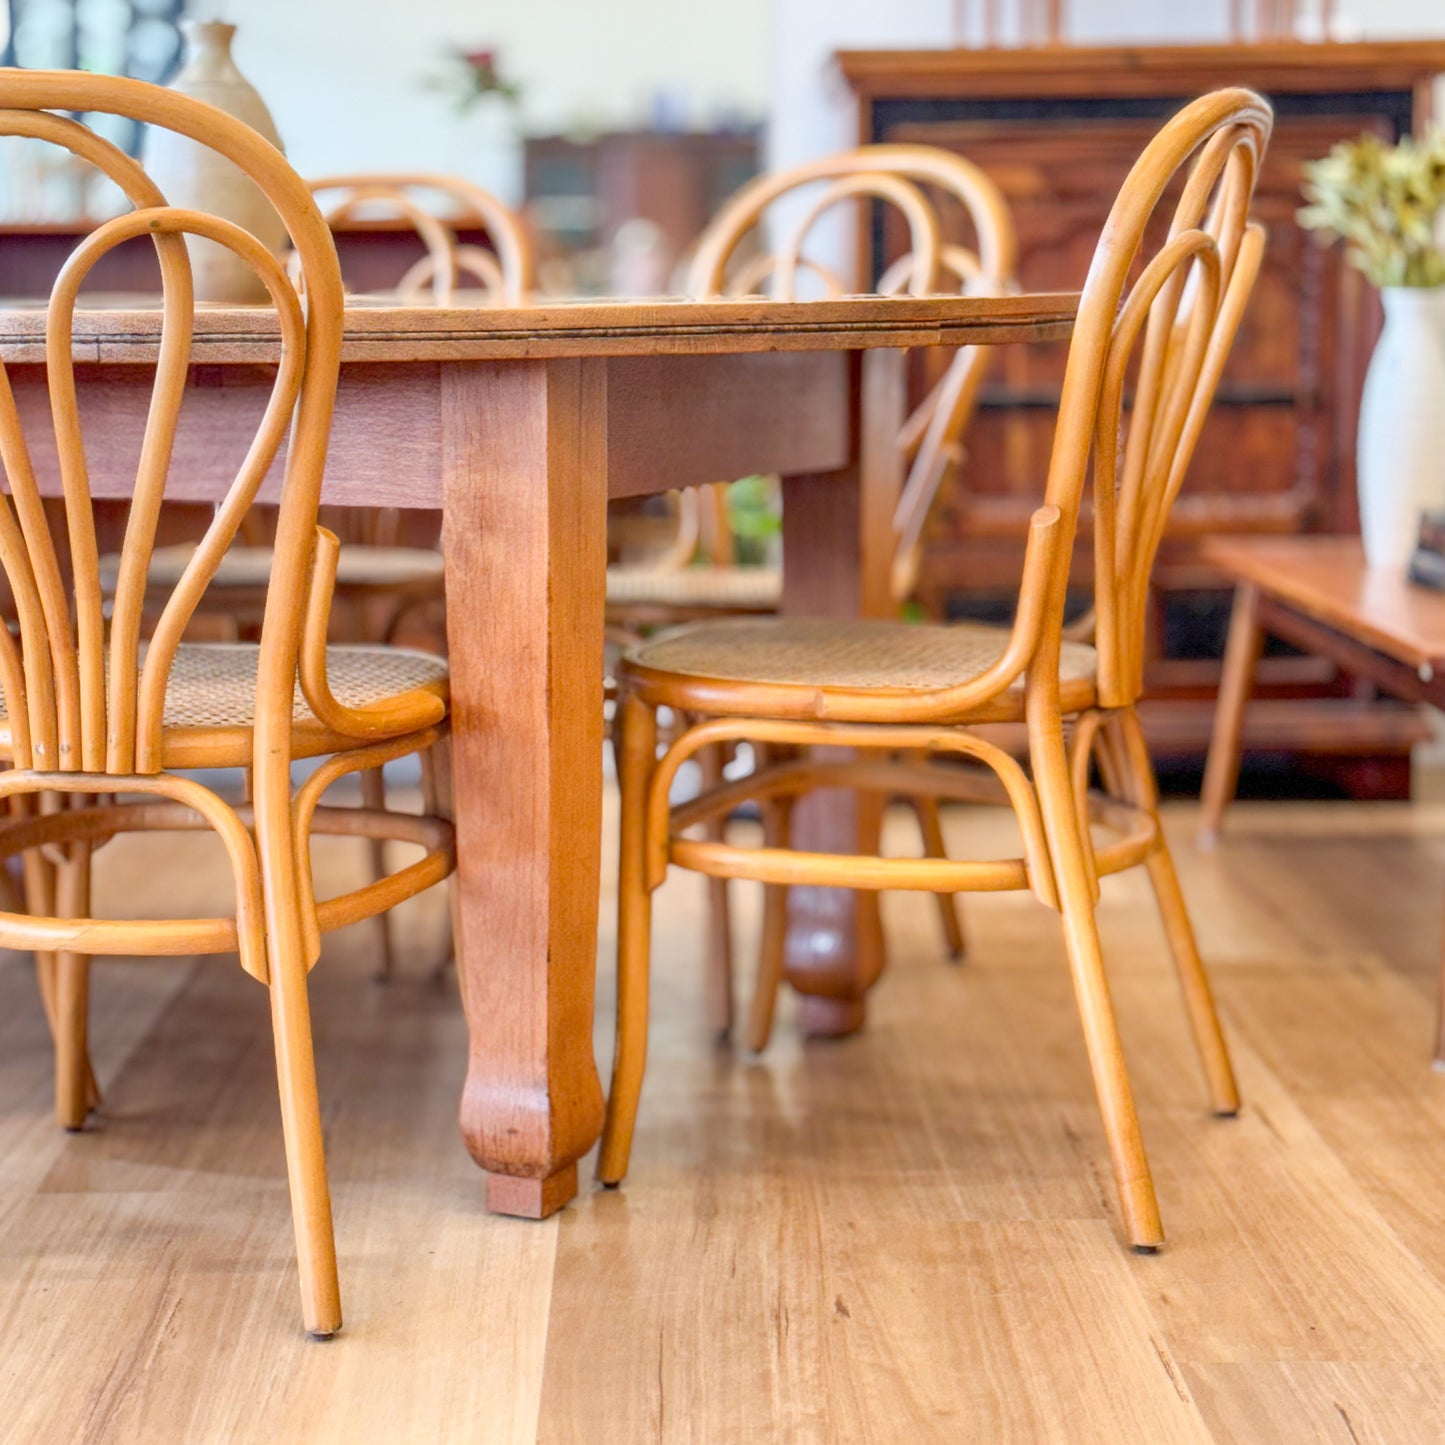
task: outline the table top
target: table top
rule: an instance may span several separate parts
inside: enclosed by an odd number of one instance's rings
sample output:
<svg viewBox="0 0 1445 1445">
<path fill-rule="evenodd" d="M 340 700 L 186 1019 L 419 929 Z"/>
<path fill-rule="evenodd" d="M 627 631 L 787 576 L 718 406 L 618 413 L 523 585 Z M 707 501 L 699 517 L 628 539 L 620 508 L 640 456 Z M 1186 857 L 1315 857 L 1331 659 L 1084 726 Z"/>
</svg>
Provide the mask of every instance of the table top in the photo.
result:
<svg viewBox="0 0 1445 1445">
<path fill-rule="evenodd" d="M 1261 593 L 1417 669 L 1427 667 L 1438 673 L 1445 672 L 1445 594 L 1410 582 L 1403 573 L 1368 570 L 1359 538 L 1336 536 L 1208 538 L 1202 546 L 1202 558 L 1233 579 L 1254 584 Z"/>
<path fill-rule="evenodd" d="M 1079 299 L 1076 293 L 1040 293 L 997 297 L 847 297 L 818 301 L 782 302 L 759 299 L 708 301 L 673 299 L 551 301 L 513 308 L 402 306 L 354 297 L 347 306 L 343 361 L 430 361 L 901 348 L 1060 339 L 1069 336 Z M 78 361 L 143 362 L 155 360 L 160 327 L 158 303 L 132 298 L 92 301 L 76 315 L 73 352 Z M 191 359 L 199 365 L 274 361 L 279 336 L 275 310 L 267 306 L 198 306 Z M 0 300 L 0 361 L 17 364 L 44 360 L 44 303 Z"/>
</svg>

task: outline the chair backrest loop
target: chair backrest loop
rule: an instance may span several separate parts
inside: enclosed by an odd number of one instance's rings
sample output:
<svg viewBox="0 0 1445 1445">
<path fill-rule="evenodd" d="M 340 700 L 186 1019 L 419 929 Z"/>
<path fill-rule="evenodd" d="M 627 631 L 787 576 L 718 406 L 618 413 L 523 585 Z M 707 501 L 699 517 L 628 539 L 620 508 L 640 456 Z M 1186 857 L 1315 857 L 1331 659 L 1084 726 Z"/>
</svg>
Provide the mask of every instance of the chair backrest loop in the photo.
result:
<svg viewBox="0 0 1445 1445">
<path fill-rule="evenodd" d="M 410 222 L 427 251 L 406 273 L 395 289 L 398 301 L 418 304 L 429 287 L 433 304 L 447 306 L 464 282 L 481 291 L 484 304 L 498 307 L 523 305 L 535 288 L 535 263 L 530 238 L 518 215 L 493 194 L 463 178 L 443 174 L 390 172 L 331 175 L 309 181 L 313 195 L 327 197 L 325 215 L 329 224 L 358 216 L 390 216 Z M 479 217 L 495 252 L 457 241 L 456 228 Z M 442 217 L 417 197 L 445 197 L 456 212 Z"/>
<path fill-rule="evenodd" d="M 0 640 L 0 680 L 18 768 L 127 775 L 160 770 L 166 686 L 179 639 L 289 433 L 273 568 L 261 634 L 256 711 L 256 758 L 288 759 L 301 621 L 340 359 L 344 296 L 332 236 L 307 187 L 275 148 L 244 124 L 209 105 L 144 82 L 72 72 L 0 71 L 0 134 L 42 139 L 88 162 L 116 183 L 135 209 L 100 225 L 78 245 L 55 280 L 46 314 L 46 384 L 63 497 L 67 567 L 56 550 L 9 378 L 0 364 L 0 454 L 10 497 L 0 499 L 0 561 L 16 599 L 20 638 Z M 142 611 L 150 592 L 148 572 L 187 388 L 195 306 L 185 235 L 203 236 L 240 256 L 261 277 L 279 317 L 281 347 L 267 405 L 233 481 L 144 650 L 140 641 Z M 96 531 L 72 337 L 82 284 L 98 261 L 117 246 L 147 235 L 156 247 L 163 285 L 160 343 L 112 603 L 107 617 L 100 581 Z M 222 219 L 171 205 L 138 163 L 81 123 L 56 112 L 118 115 L 184 135 L 232 163 L 258 185 L 286 226 L 304 285 L 304 304 L 275 257 L 250 233 Z"/>
<path fill-rule="evenodd" d="M 1017 246 L 1008 207 L 995 183 L 975 164 L 952 152 L 924 145 L 885 144 L 861 147 L 756 179 L 724 206 L 701 238 L 688 273 L 687 291 L 697 297 L 748 295 L 763 289 L 776 299 L 796 299 L 809 277 L 829 296 L 871 290 L 881 295 L 954 293 L 1001 294 L 1013 288 Z M 889 590 L 900 603 L 912 592 L 918 577 L 924 531 L 962 457 L 961 438 L 977 406 L 992 347 L 960 347 L 899 433 L 906 469 L 893 512 L 894 547 Z M 847 280 L 806 250 L 821 218 L 845 202 L 881 204 L 899 212 L 908 228 L 909 247 L 873 284 Z M 945 198 L 962 207 L 972 233 L 973 248 L 945 239 L 945 224 L 935 200 Z M 781 242 L 773 246 L 760 234 L 774 217 L 776 203 L 796 195 L 801 207 Z"/>
<path fill-rule="evenodd" d="M 1085 285 L 1070 348 L 1045 497 L 1061 511 L 1070 552 L 1086 487 L 1092 478 L 1095 614 L 1100 703 L 1109 707 L 1130 706 L 1142 691 L 1145 624 L 1150 573 L 1261 262 L 1265 233 L 1248 219 L 1249 204 L 1273 121 L 1269 105 L 1252 91 L 1220 90 L 1187 105 L 1162 128 L 1129 173 L 1102 232 Z M 1154 216 L 1182 171 L 1183 186 L 1161 245 L 1139 266 Z M 1055 578 L 1046 629 L 1062 627 L 1067 567 Z"/>
</svg>

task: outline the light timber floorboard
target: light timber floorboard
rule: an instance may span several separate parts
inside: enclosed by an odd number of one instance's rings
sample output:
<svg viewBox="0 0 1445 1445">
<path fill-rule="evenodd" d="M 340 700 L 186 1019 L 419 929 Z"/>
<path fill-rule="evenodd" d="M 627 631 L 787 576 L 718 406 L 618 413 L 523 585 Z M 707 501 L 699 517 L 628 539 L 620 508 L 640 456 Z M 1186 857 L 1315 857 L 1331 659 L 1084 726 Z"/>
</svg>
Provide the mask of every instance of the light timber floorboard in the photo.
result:
<svg viewBox="0 0 1445 1445">
<path fill-rule="evenodd" d="M 1436 1442 L 1445 1437 L 1445 1080 L 1427 1066 L 1445 899 L 1445 806 L 1237 805 L 1218 851 L 1195 853 L 1192 808 L 1171 808 L 1170 830 L 1247 1099 L 1237 1121 L 1213 1121 L 1144 877 L 1108 880 L 1099 919 L 1169 1241 L 1156 1258 L 1124 1249 L 1055 920 L 1025 896 L 969 899 L 970 958 L 946 963 L 929 899 L 897 895 L 884 901 L 892 961 L 860 1038 L 803 1044 L 786 1000 L 771 1049 L 760 1061 L 713 1045 L 703 1009 L 701 880 L 678 876 L 659 894 L 653 1045 L 631 1177 L 618 1193 L 590 1192 L 545 1224 L 486 1216 L 481 1180 L 456 1135 L 466 1036 L 450 979 L 432 980 L 443 903 L 423 898 L 399 914 L 400 979 L 375 985 L 368 927 L 330 939 L 312 988 L 347 1326 L 335 1342 L 316 1346 L 300 1336 L 266 996 L 230 959 L 98 963 L 93 1036 L 105 1107 L 83 1135 L 63 1135 L 50 1119 L 50 1053 L 28 958 L 0 957 L 0 1442 L 603 1441 Z M 99 902 L 159 913 L 182 887 L 200 912 L 225 905 L 222 863 L 188 837 L 122 843 L 97 855 Z M 1007 846 L 1007 831 L 989 814 L 953 809 L 944 820 L 953 847 Z M 603 900 L 598 1046 L 604 1068 L 610 1047 L 611 898 Z M 364 863 L 359 843 L 317 846 L 325 884 L 349 886 Z M 735 884 L 742 985 L 759 910 L 752 889 Z M 906 816 L 889 836 L 915 846 Z"/>
</svg>

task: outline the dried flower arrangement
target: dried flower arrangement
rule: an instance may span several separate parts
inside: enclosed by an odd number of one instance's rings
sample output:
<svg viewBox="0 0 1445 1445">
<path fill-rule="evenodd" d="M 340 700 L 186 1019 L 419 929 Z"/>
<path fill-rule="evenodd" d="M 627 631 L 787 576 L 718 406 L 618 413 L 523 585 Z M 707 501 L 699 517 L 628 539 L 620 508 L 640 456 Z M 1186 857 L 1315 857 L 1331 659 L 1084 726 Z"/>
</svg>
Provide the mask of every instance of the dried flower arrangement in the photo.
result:
<svg viewBox="0 0 1445 1445">
<path fill-rule="evenodd" d="M 1302 227 L 1335 235 L 1348 243 L 1348 259 L 1377 287 L 1431 287 L 1445 285 L 1445 251 L 1441 235 L 1442 209 L 1445 205 L 1445 131 L 1417 140 L 1406 136 L 1392 146 L 1371 133 L 1334 146 L 1327 157 L 1305 164 L 1304 196 L 1309 203 L 1297 213 Z"/>
</svg>

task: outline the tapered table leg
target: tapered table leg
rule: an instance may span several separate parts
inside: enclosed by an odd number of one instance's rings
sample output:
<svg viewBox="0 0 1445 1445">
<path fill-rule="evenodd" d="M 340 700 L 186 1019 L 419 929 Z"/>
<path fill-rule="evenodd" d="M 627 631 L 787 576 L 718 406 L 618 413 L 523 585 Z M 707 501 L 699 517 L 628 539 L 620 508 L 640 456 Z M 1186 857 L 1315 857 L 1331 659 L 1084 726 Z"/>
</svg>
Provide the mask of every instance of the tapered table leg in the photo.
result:
<svg viewBox="0 0 1445 1445">
<path fill-rule="evenodd" d="M 469 1066 L 461 1106 L 461 1131 L 472 1156 L 489 1172 L 488 1205 L 499 1212 L 541 1218 L 564 1206 L 577 1190 L 577 1162 L 601 1132 L 603 1101 L 592 1045 L 601 825 L 602 655 L 606 482 L 606 374 L 604 361 L 569 359 L 445 364 L 442 385 L 444 524 L 453 732 L 452 757 L 458 850 L 456 954 L 470 1036 Z"/>
</svg>

